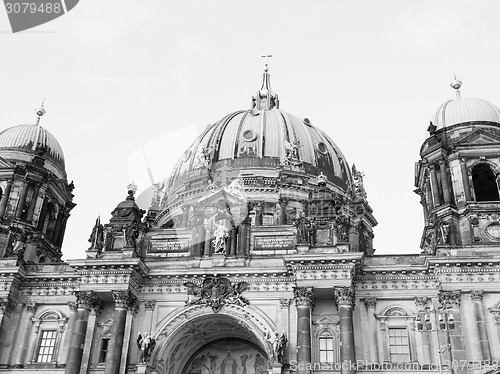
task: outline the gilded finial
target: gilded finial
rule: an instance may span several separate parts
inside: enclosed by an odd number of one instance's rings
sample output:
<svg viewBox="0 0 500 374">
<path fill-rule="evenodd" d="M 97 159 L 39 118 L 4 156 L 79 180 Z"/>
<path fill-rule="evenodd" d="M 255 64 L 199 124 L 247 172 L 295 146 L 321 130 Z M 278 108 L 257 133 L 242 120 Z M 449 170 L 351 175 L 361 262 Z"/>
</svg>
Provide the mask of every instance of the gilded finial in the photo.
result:
<svg viewBox="0 0 500 374">
<path fill-rule="evenodd" d="M 138 188 L 133 181 L 132 183 L 127 186 L 128 193 L 127 200 L 135 200 L 134 196 Z"/>
<path fill-rule="evenodd" d="M 462 97 L 461 96 L 459 89 L 461 88 L 462 84 L 462 82 L 458 79 L 457 78 L 455 74 L 454 75 L 454 79 L 450 85 L 452 88 L 456 90 L 457 99 L 458 98 Z"/>
</svg>

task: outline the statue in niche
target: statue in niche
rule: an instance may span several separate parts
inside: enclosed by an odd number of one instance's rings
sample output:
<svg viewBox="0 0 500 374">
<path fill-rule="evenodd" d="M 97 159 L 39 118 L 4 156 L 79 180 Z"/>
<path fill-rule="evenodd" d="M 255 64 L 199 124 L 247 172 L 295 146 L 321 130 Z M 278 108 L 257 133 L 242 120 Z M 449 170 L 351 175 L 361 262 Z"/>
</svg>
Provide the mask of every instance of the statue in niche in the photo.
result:
<svg viewBox="0 0 500 374">
<path fill-rule="evenodd" d="M 340 215 L 336 217 L 335 222 L 335 233 L 339 242 L 347 242 L 349 238 L 349 231 L 350 225 L 349 218 L 343 215 Z"/>
<path fill-rule="evenodd" d="M 14 238 L 10 245 L 7 246 L 4 257 L 13 257 L 17 256 L 18 260 L 20 261 L 24 260 L 24 254 L 26 247 L 26 242 L 28 238 L 26 234 L 22 233 L 16 233 L 15 235 L 14 233 Z"/>
<path fill-rule="evenodd" d="M 137 342 L 138 347 L 140 351 L 140 356 L 139 361 L 142 363 L 146 363 L 151 355 L 151 354 L 154 349 L 156 342 L 156 341 L 152 336 L 150 333 L 144 332 L 142 336 L 140 332 L 138 335 Z"/>
<path fill-rule="evenodd" d="M 299 213 L 299 217 L 294 220 L 294 223 L 297 229 L 298 241 L 300 243 L 308 243 L 309 241 L 309 236 L 308 221 L 304 214 L 303 213 Z"/>
<path fill-rule="evenodd" d="M 108 251 L 112 249 L 113 232 L 111 227 L 107 227 L 105 228 L 104 229 L 104 235 L 103 233 L 104 238 L 103 249 L 104 251 Z"/>
<path fill-rule="evenodd" d="M 224 220 L 219 220 L 215 223 L 214 234 L 214 238 L 212 242 L 214 246 L 214 253 L 226 253 L 227 247 L 227 240 L 229 237 L 229 231 L 225 224 Z"/>
</svg>

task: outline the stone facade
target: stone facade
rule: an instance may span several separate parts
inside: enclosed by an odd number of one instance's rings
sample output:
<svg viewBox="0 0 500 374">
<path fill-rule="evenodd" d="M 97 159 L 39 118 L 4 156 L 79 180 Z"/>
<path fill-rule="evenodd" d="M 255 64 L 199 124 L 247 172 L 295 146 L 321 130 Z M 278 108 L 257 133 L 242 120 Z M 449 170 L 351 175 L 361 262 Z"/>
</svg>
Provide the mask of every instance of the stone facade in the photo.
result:
<svg viewBox="0 0 500 374">
<path fill-rule="evenodd" d="M 231 114 L 207 129 L 183 155 L 171 179 L 157 185 L 151 208 L 146 212 L 135 204 L 135 186 L 130 184 L 126 198 L 118 204 L 107 224 L 97 220 L 91 231 L 86 258 L 61 262 L 60 253 L 65 221 L 72 206 L 71 184 L 43 164 L 50 153 L 19 147 L 25 158 L 0 160 L 0 184 L 2 188 L 0 238 L 0 372 L 19 373 L 115 374 L 136 373 L 180 374 L 345 373 L 496 373 L 500 356 L 500 200 L 495 179 L 500 171 L 500 119 L 431 124 L 429 137 L 422 147 L 414 181 L 424 209 L 425 224 L 421 254 L 375 256 L 372 243 L 375 221 L 363 184 L 363 173 L 348 165 L 332 141 L 306 119 L 300 120 L 279 110 L 279 99 L 271 89 L 267 68 L 261 88 L 253 98 L 251 110 Z M 472 114 L 476 104 L 457 97 Z M 286 138 L 275 129 L 288 129 Z M 12 146 L 3 154 L 12 157 Z"/>
</svg>

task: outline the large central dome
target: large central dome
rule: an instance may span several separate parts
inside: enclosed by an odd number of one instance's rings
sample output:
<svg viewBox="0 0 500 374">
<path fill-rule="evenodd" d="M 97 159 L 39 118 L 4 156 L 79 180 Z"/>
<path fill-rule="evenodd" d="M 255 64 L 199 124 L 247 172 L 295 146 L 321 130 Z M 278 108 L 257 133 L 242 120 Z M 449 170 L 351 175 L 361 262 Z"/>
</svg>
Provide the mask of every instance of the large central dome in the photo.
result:
<svg viewBox="0 0 500 374">
<path fill-rule="evenodd" d="M 301 171 L 315 177 L 322 173 L 327 177 L 330 182 L 344 192 L 348 190 L 352 184 L 349 168 L 339 148 L 324 132 L 312 125 L 310 120 L 306 118 L 302 119 L 280 110 L 278 96 L 271 90 L 269 74 L 265 71 L 261 88 L 253 99 L 251 109 L 238 111 L 230 114 L 213 124 L 208 126 L 205 130 L 184 153 L 171 174 L 170 187 L 191 174 L 206 167 L 215 167 L 218 162 L 225 161 L 232 167 L 253 168 L 289 166 L 294 167 L 300 166 Z"/>
</svg>

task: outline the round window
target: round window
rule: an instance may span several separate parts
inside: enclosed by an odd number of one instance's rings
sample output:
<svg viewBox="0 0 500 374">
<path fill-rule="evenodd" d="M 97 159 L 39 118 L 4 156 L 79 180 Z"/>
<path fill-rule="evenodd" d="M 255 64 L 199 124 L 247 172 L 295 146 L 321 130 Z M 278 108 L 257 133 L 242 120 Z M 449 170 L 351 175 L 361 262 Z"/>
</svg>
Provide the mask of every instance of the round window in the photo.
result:
<svg viewBox="0 0 500 374">
<path fill-rule="evenodd" d="M 255 140 L 257 136 L 256 133 L 251 130 L 245 130 L 242 136 L 244 140 L 248 142 L 253 141 Z"/>
<path fill-rule="evenodd" d="M 488 226 L 487 225 L 486 231 L 489 236 L 496 240 L 500 240 L 500 224 L 496 223 L 493 223 Z"/>
<path fill-rule="evenodd" d="M 318 143 L 317 144 L 317 148 L 320 153 L 325 154 L 327 153 L 327 147 L 325 143 L 321 142 L 320 142 Z"/>
</svg>

